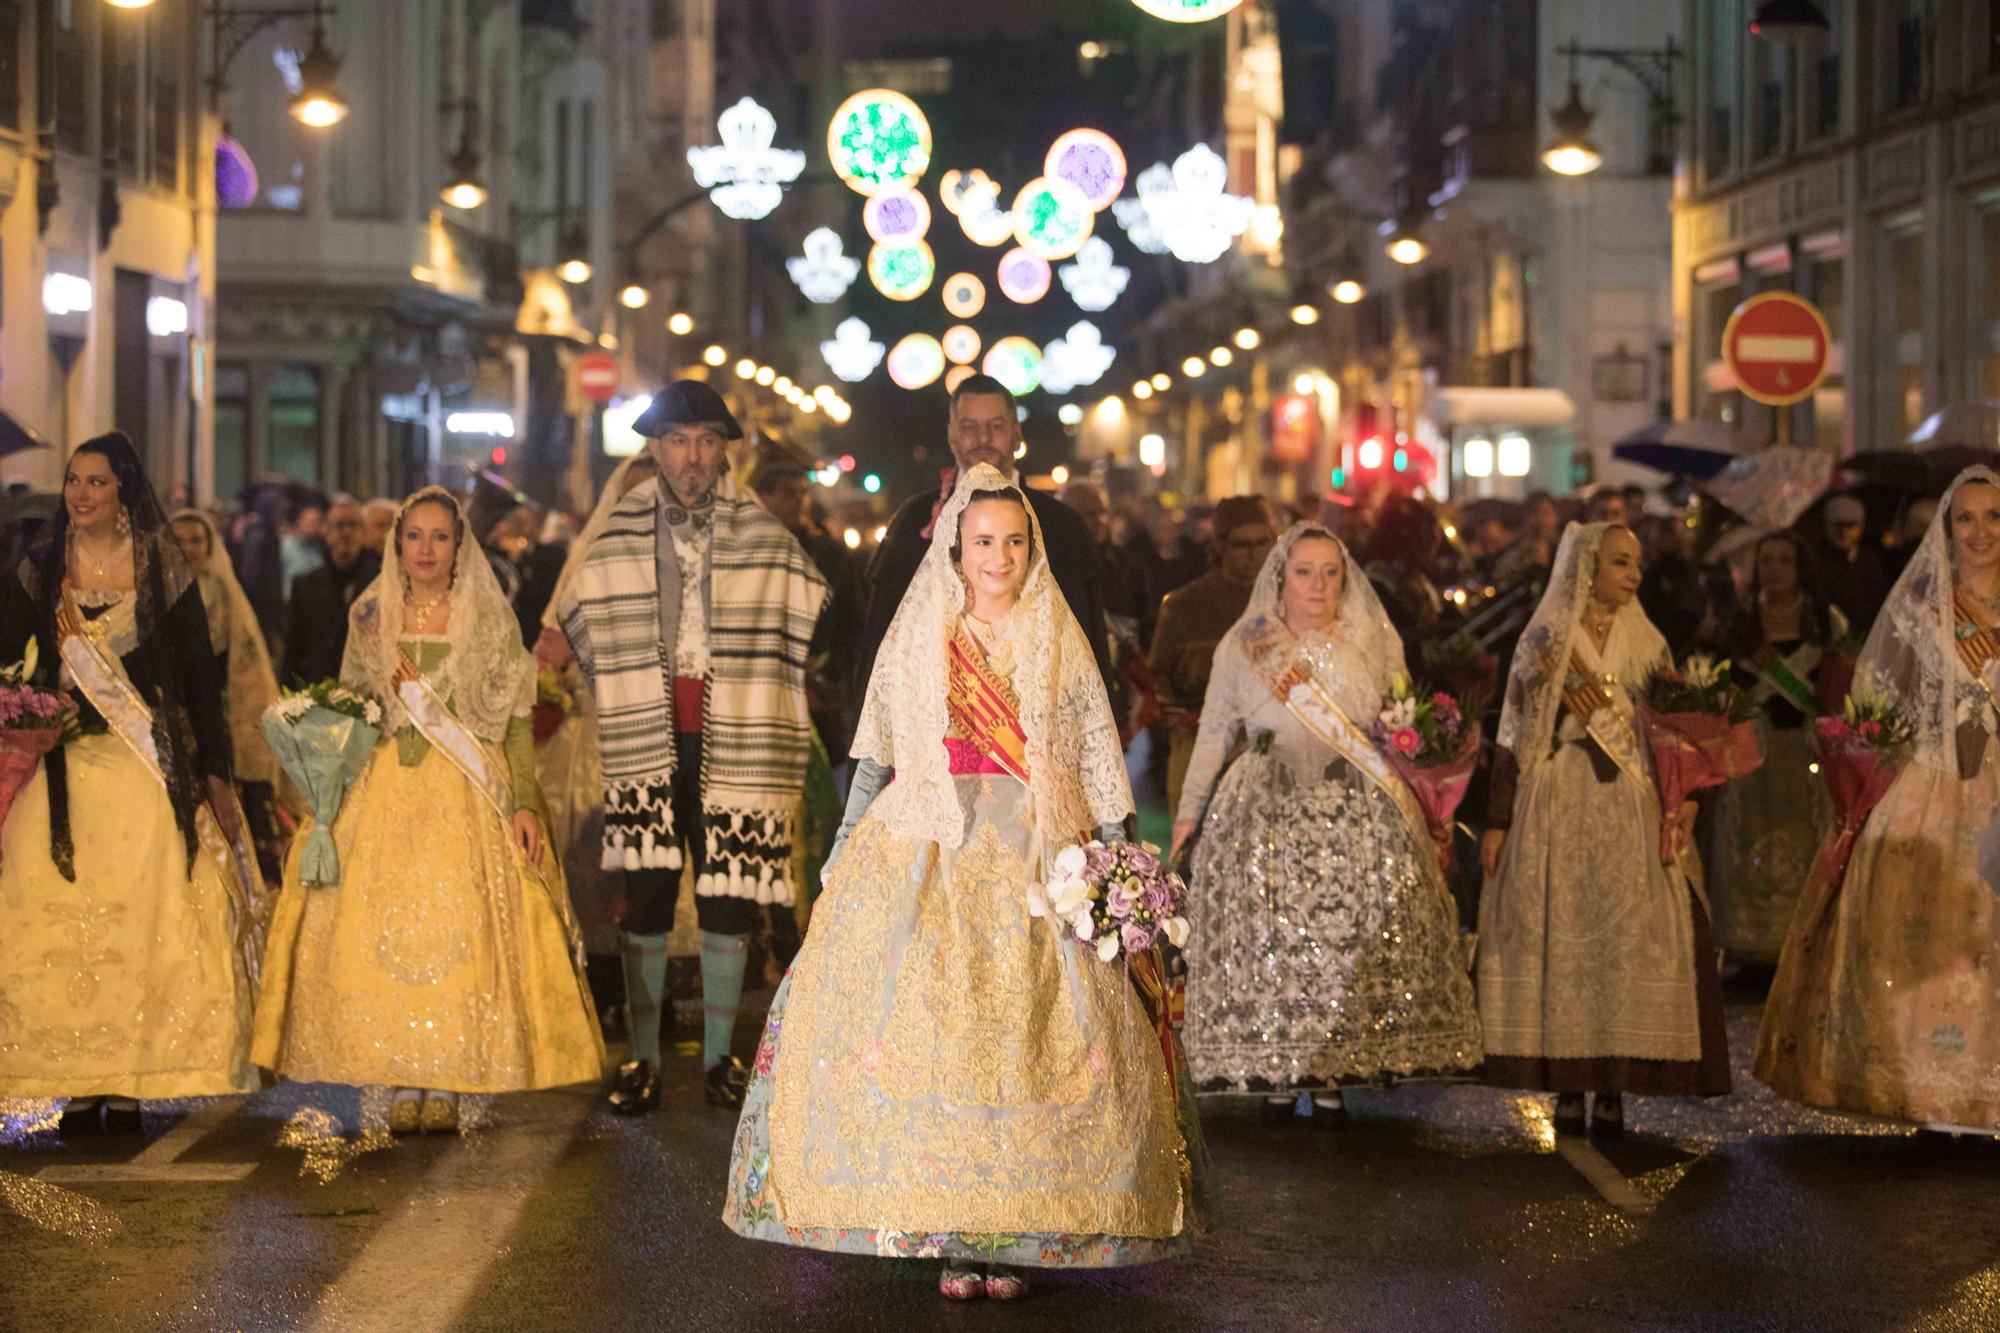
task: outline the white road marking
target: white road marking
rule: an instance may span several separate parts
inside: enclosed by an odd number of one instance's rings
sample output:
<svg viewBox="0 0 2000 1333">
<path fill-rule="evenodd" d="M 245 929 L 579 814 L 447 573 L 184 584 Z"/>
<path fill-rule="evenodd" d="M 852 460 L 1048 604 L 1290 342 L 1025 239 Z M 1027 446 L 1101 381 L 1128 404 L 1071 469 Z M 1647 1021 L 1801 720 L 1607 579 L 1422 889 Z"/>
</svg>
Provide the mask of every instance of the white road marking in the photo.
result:
<svg viewBox="0 0 2000 1333">
<path fill-rule="evenodd" d="M 475 1141 L 448 1145 L 445 1154 L 416 1187 L 398 1215 L 387 1219 L 341 1276 L 322 1293 L 302 1327 L 306 1332 L 347 1330 L 379 1320 L 383 1311 L 392 1311 L 398 1328 L 448 1328 L 505 1247 L 535 1185 L 563 1154 L 596 1104 L 596 1097 L 572 1097 L 545 1101 L 548 1114 L 504 1121 Z M 530 1105 L 525 1098 L 511 1104 L 517 1113 Z"/>
<path fill-rule="evenodd" d="M 1563 1135 L 1556 1140 L 1556 1151 L 1609 1203 L 1627 1213 L 1648 1214 L 1654 1211 L 1656 1205 L 1639 1192 L 1598 1150 L 1582 1139 Z"/>
<path fill-rule="evenodd" d="M 1818 342 L 1809 336 L 1767 335 L 1746 335 L 1737 338 L 1736 351 L 1738 361 L 1769 363 L 1811 363 L 1818 358 Z"/>
<path fill-rule="evenodd" d="M 258 1162 L 197 1163 L 181 1164 L 178 1159 L 240 1108 L 246 1098 L 232 1095 L 207 1101 L 126 1163 L 54 1165 L 37 1172 L 37 1180 L 66 1183 L 145 1182 L 187 1183 L 240 1181 L 256 1170 Z"/>
</svg>

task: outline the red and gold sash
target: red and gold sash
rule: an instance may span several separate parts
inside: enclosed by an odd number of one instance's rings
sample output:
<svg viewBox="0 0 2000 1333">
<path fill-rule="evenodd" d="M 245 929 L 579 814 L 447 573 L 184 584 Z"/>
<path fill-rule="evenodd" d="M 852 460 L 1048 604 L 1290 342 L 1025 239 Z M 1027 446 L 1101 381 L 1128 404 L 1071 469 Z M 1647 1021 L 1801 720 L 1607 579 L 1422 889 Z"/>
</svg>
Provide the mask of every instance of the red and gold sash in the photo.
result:
<svg viewBox="0 0 2000 1333">
<path fill-rule="evenodd" d="M 980 648 L 961 627 L 954 631 L 948 647 L 948 708 L 953 731 L 946 744 L 956 739 L 970 745 L 1004 772 L 1025 783 L 1029 781 L 1025 733 L 1019 718 L 1018 703 L 1008 682 L 993 670 Z"/>
<path fill-rule="evenodd" d="M 1954 592 L 1954 640 L 1961 662 L 1975 682 L 1986 685 L 1984 672 L 1988 663 L 2000 655 L 2000 638 L 1992 628 L 1983 628 L 1963 592 Z"/>
</svg>

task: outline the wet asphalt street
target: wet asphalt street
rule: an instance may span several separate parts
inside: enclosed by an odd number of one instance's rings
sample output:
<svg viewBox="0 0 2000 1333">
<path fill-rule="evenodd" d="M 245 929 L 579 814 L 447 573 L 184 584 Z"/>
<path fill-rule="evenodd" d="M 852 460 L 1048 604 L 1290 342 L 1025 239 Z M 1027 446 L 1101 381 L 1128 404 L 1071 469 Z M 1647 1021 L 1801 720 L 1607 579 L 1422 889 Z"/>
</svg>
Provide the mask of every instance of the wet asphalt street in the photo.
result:
<svg viewBox="0 0 2000 1333">
<path fill-rule="evenodd" d="M 618 1121 L 581 1090 L 480 1102 L 458 1136 L 392 1140 L 380 1130 L 385 1102 L 344 1089 L 286 1086 L 235 1102 L 148 1107 L 145 1139 L 61 1141 L 50 1109 L 11 1103 L 0 1131 L 0 1329 L 1093 1329 L 1717 1329 L 1993 1330 L 2000 1324 L 2000 1143 L 1923 1138 L 1788 1107 L 1744 1080 L 1736 1097 L 1704 1105 L 1637 1101 L 1627 1139 L 1596 1150 L 1553 1141 L 1544 1100 L 1459 1085 L 1352 1094 L 1345 1128 L 1261 1124 L 1247 1103 L 1213 1103 L 1205 1117 L 1216 1183 L 1208 1237 L 1191 1259 L 1146 1270 L 1043 1275 L 1022 1307 L 949 1306 L 935 1295 L 933 1265 L 823 1255 L 738 1240 L 718 1222 L 732 1118 L 701 1105 L 694 1046 L 680 1047 L 667 1103 L 650 1119 Z M 1739 1069 L 1757 1017 L 1754 999 L 1731 1008 Z M 746 1055 L 756 1030 L 750 1014 L 738 1030 Z"/>
</svg>

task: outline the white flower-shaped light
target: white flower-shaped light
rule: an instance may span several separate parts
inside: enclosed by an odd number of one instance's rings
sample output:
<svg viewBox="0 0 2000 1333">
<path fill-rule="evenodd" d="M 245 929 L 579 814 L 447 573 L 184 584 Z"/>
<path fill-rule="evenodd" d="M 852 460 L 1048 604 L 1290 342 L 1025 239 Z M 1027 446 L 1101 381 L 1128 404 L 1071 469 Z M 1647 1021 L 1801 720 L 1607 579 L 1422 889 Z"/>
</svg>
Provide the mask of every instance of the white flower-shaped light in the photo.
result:
<svg viewBox="0 0 2000 1333">
<path fill-rule="evenodd" d="M 1115 358 L 1115 349 L 1104 344 L 1100 330 L 1087 321 L 1078 321 L 1061 337 L 1047 344 L 1044 351 L 1040 386 L 1054 394 L 1068 393 L 1075 388 L 1095 383 L 1107 372 Z"/>
<path fill-rule="evenodd" d="M 881 363 L 886 353 L 884 344 L 871 338 L 868 326 L 858 317 L 848 317 L 837 326 L 834 338 L 820 343 L 821 355 L 830 371 L 842 380 L 852 383 L 866 379 Z"/>
<path fill-rule="evenodd" d="M 773 148 L 777 127 L 773 114 L 746 96 L 718 117 L 719 145 L 688 148 L 688 160 L 697 184 L 710 191 L 711 200 L 727 217 L 743 220 L 761 219 L 771 213 L 783 199 L 783 187 L 799 179 L 807 160 L 802 151 Z"/>
<path fill-rule="evenodd" d="M 1207 144 L 1197 144 L 1181 155 L 1170 169 L 1159 163 L 1142 173 L 1137 181 L 1138 199 L 1118 201 L 1113 207 L 1115 216 L 1136 246 L 1149 253 L 1169 253 L 1187 263 L 1209 263 L 1220 257 L 1249 226 L 1255 207 L 1253 199 L 1226 194 L 1227 165 Z"/>
<path fill-rule="evenodd" d="M 786 260 L 786 270 L 807 299 L 817 304 L 829 304 L 841 298 L 857 278 L 861 267 L 861 260 L 844 254 L 841 238 L 828 227 L 821 227 L 808 234 L 803 243 L 803 255 Z"/>
<path fill-rule="evenodd" d="M 1129 268 L 1115 264 L 1111 245 L 1100 237 L 1094 236 L 1085 242 L 1074 261 L 1059 267 L 1058 275 L 1065 289 L 1080 309 L 1094 313 L 1108 309 L 1126 289 L 1131 275 Z"/>
<path fill-rule="evenodd" d="M 976 244 L 987 247 L 995 247 L 1009 242 L 1014 238 L 1015 220 L 1013 212 L 999 208 L 1000 189 L 992 180 L 980 180 L 964 188 L 960 194 L 957 215 L 965 234 Z"/>
</svg>

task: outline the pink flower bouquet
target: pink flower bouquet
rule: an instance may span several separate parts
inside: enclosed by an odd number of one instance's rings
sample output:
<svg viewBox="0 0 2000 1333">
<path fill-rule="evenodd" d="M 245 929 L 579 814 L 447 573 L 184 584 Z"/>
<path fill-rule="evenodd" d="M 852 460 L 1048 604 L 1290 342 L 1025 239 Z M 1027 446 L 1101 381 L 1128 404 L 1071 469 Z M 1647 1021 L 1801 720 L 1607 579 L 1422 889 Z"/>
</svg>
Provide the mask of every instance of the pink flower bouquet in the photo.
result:
<svg viewBox="0 0 2000 1333">
<path fill-rule="evenodd" d="M 1373 725 L 1373 736 L 1390 764 L 1409 786 L 1424 814 L 1447 876 L 1454 872 L 1449 832 L 1478 763 L 1482 740 L 1480 721 L 1485 705 L 1476 697 L 1464 705 L 1450 692 L 1420 690 L 1406 677 L 1397 677 Z"/>
<path fill-rule="evenodd" d="M 65 695 L 30 684 L 38 662 L 37 642 L 32 638 L 21 662 L 0 670 L 0 827 L 4 825 L 15 799 L 33 775 L 42 758 L 61 740 L 65 723 L 73 709 Z"/>
<path fill-rule="evenodd" d="M 1883 699 L 1849 696 L 1840 715 L 1821 717 L 1814 723 L 1821 755 L 1820 772 L 1833 803 L 1837 822 L 1833 834 L 1822 847 L 1815 873 L 1834 883 L 1842 878 L 1855 841 L 1871 811 L 1887 793 L 1898 772 L 1898 760 L 1911 739 L 1911 730 L 1895 709 Z"/>
<path fill-rule="evenodd" d="M 1672 861 L 1676 853 L 1674 813 L 1695 792 L 1747 775 L 1760 765 L 1764 756 L 1752 721 L 1752 700 L 1729 676 L 1729 662 L 1692 654 L 1681 668 L 1660 673 L 1650 685 L 1646 703 L 1639 710 L 1661 800 L 1660 854 L 1664 863 Z"/>
</svg>

